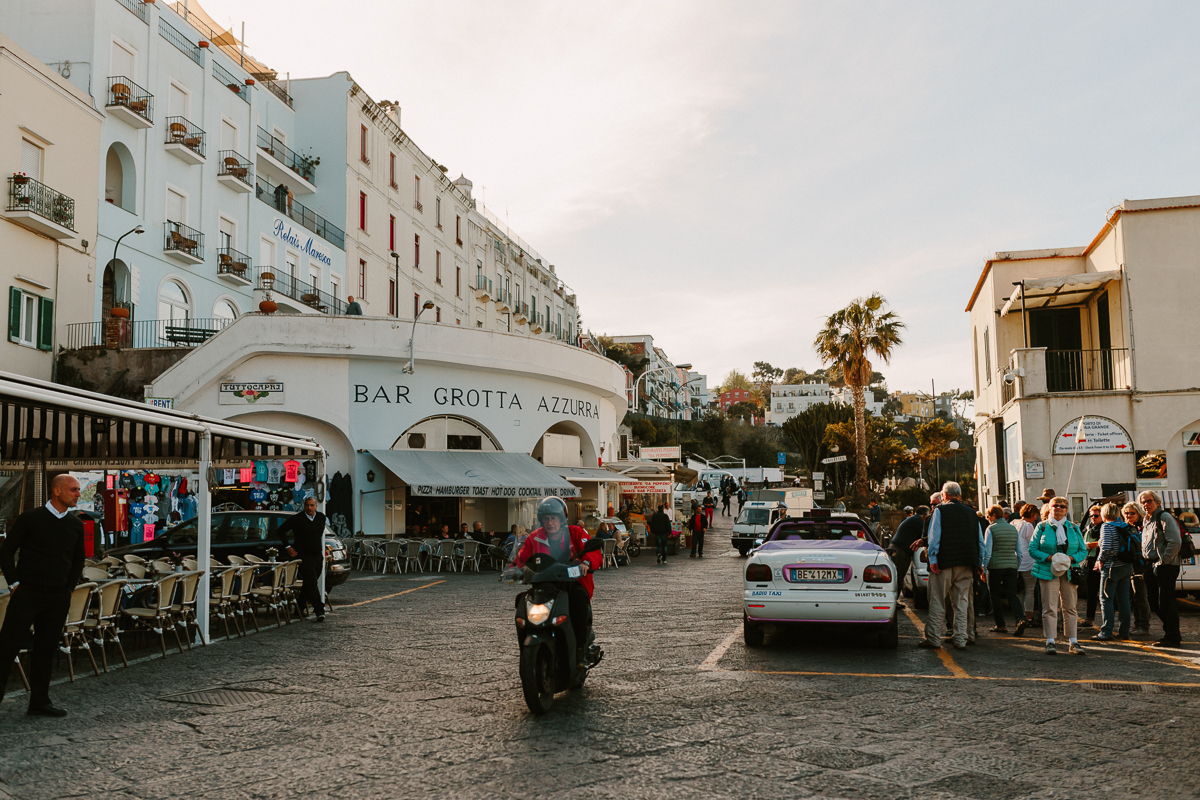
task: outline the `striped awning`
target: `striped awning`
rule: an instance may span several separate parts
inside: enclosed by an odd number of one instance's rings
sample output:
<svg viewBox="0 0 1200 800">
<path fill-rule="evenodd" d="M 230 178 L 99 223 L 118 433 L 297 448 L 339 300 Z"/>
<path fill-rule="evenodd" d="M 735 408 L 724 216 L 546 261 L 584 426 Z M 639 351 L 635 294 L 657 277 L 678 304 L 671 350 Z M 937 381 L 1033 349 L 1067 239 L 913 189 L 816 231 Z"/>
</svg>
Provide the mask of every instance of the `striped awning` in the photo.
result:
<svg viewBox="0 0 1200 800">
<path fill-rule="evenodd" d="M 199 462 L 201 433 L 205 428 L 213 434 L 213 466 L 245 466 L 255 458 L 278 457 L 315 458 L 322 448 L 311 439 L 151 406 L 24 377 L 0 372 L 0 469 L 22 469 L 29 461 L 44 461 L 47 468 L 78 470 L 113 468 L 192 468 Z"/>
<path fill-rule="evenodd" d="M 1156 489 L 1154 491 L 1161 497 L 1165 508 L 1172 509 L 1200 509 L 1200 490 L 1192 489 L 1168 489 L 1164 490 Z M 1136 502 L 1140 492 L 1145 490 L 1125 491 L 1127 502 Z"/>
</svg>

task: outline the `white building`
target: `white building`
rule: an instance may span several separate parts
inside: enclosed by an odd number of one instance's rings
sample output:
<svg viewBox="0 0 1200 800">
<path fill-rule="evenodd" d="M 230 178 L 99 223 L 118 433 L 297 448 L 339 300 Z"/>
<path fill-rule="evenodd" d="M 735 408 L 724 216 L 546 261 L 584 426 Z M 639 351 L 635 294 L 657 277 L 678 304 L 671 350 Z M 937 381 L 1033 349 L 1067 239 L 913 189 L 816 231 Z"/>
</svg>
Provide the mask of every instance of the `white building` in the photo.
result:
<svg viewBox="0 0 1200 800">
<path fill-rule="evenodd" d="M 877 401 L 873 392 L 868 388 L 864 388 L 864 396 L 866 413 L 881 417 L 883 416 L 883 408 L 886 401 Z M 833 392 L 833 401 L 844 405 L 853 406 L 853 391 L 847 386 Z"/>
<path fill-rule="evenodd" d="M 127 318 L 117 344 L 128 347 L 193 343 L 245 311 L 256 310 L 264 295 L 255 289 L 263 272 L 274 276 L 274 298 L 284 313 L 336 313 L 341 307 L 346 272 L 343 230 L 330 218 L 321 187 L 342 183 L 340 168 L 326 173 L 317 166 L 320 156 L 296 131 L 297 106 L 276 73 L 249 57 L 231 34 L 222 30 L 195 4 L 142 3 L 137 0 L 47 0 L 35 4 L 4 0 L 0 28 L 45 62 L 55 65 L 103 111 L 98 158 L 90 168 L 100 170 L 102 185 L 93 201 L 99 204 L 96 250 L 103 267 L 101 280 L 92 285 L 92 323 L 67 332 L 68 348 L 104 345 L 115 318 Z"/>
<path fill-rule="evenodd" d="M 96 208 L 101 114 L 93 108 L 90 97 L 8 38 L 0 34 L 0 173 L 6 176 L 4 210 L 0 224 L 0 279 L 8 291 L 8 336 L 0 348 L 0 363 L 5 371 L 45 380 L 52 379 L 54 352 L 64 337 L 66 323 L 92 319 L 91 293 L 80 287 L 95 288 Z"/>
<path fill-rule="evenodd" d="M 386 317 L 338 317 L 251 314 L 236 321 L 160 376 L 147 390 L 148 395 L 173 398 L 175 408 L 310 435 L 328 450 L 328 471 L 351 475 L 358 530 L 371 534 L 404 533 L 414 526 L 483 522 L 486 530 L 504 531 L 514 524 L 532 526 L 534 503 L 549 492 L 567 497 L 572 522 L 615 499 L 616 474 L 598 468 L 601 458 L 612 460 L 619 449 L 617 426 L 626 412 L 624 371 L 618 364 L 588 350 L 544 338 L 423 320 L 415 325 L 415 370 L 407 375 L 407 343 L 397 336 L 396 322 Z M 269 385 L 268 394 L 245 396 L 245 385 Z"/>
<path fill-rule="evenodd" d="M 635 410 L 640 410 L 649 415 L 670 419 L 692 419 L 694 411 L 692 400 L 702 382 L 692 380 L 700 377 L 704 383 L 703 396 L 707 397 L 706 377 L 689 371 L 690 364 L 683 367 L 676 366 L 661 348 L 654 346 L 652 334 L 611 336 L 614 343 L 627 345 L 633 355 L 647 358 L 647 362 L 637 380 L 638 402 L 631 404 Z"/>
<path fill-rule="evenodd" d="M 799 384 L 773 384 L 771 388 L 771 397 L 766 416 L 767 424 L 781 425 L 791 418 L 817 404 L 833 402 L 833 394 L 829 385 L 824 383 L 810 382 Z"/>
<path fill-rule="evenodd" d="M 1175 490 L 1200 490 L 1200 323 L 1193 311 L 1200 296 L 1195 279 L 1200 251 L 1200 196 L 1122 202 L 1087 246 L 1047 250 L 999 253 L 986 263 L 968 304 L 976 394 L 976 434 L 981 504 L 1000 498 L 1032 500 L 1048 487 L 1070 498 L 1072 519 L 1079 519 L 1091 500 L 1144 486 Z"/>
</svg>

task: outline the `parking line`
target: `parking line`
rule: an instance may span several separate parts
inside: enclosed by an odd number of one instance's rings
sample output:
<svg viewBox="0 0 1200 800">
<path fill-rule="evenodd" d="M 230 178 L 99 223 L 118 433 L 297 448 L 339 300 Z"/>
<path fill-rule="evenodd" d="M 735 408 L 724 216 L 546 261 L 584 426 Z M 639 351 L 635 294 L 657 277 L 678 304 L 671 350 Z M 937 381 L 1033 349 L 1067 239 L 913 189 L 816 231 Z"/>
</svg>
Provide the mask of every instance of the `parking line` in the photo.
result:
<svg viewBox="0 0 1200 800">
<path fill-rule="evenodd" d="M 951 672 L 953 677 L 958 678 L 970 678 L 971 676 L 961 667 L 956 663 L 950 654 L 943 646 L 938 648 L 934 651 L 947 669 Z M 925 623 L 917 616 L 913 610 L 905 606 L 904 609 L 906 615 L 917 628 L 923 639 L 925 630 Z"/>
<path fill-rule="evenodd" d="M 1196 688 L 1200 688 L 1200 683 L 1147 681 L 1133 681 L 1117 678 L 1098 677 L 1083 679 L 1069 679 L 1034 677 L 996 676 L 974 675 L 964 674 L 966 680 L 998 682 L 1005 681 L 1068 684 L 1087 684 L 1114 681 L 1129 685 Z M 759 670 L 713 670 L 724 672 L 740 672 L 754 674 L 787 676 L 828 677 L 895 678 L 940 680 L 954 680 L 958 676 L 909 673 L 864 673 L 850 672 Z"/>
<path fill-rule="evenodd" d="M 742 627 L 738 626 L 715 648 L 697 668 L 700 671 L 715 671 L 718 662 L 737 639 L 742 632 Z"/>
<path fill-rule="evenodd" d="M 339 608 L 345 608 L 356 607 L 396 597 L 446 582 L 446 580 L 441 580 L 395 593 L 343 606 L 339 606 Z"/>
</svg>

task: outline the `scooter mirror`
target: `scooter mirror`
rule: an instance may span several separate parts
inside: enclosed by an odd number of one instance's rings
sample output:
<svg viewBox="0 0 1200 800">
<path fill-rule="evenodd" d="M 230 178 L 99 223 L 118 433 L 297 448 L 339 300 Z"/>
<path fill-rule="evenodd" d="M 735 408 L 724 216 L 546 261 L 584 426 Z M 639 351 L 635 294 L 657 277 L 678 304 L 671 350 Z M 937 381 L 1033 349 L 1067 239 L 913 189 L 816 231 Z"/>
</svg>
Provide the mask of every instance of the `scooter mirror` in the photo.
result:
<svg viewBox="0 0 1200 800">
<path fill-rule="evenodd" d="M 585 545 L 582 552 L 592 552 L 602 550 L 604 546 L 604 540 L 596 538 L 591 538 Z"/>
</svg>

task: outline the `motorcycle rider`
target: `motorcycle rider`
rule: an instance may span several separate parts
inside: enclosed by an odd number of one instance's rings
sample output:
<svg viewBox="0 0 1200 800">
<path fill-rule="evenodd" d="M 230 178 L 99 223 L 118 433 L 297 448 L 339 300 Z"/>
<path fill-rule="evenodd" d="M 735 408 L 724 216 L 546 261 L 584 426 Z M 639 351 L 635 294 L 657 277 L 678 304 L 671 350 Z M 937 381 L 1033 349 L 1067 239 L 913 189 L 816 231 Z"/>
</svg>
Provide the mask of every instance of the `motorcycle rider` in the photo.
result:
<svg viewBox="0 0 1200 800">
<path fill-rule="evenodd" d="M 540 526 L 527 537 L 514 560 L 515 566 L 522 569 L 524 579 L 527 584 L 535 572 L 525 564 L 537 554 L 546 554 L 563 563 L 578 560 L 582 573 L 581 577 L 563 586 L 567 590 L 571 621 L 577 644 L 576 660 L 581 667 L 586 666 L 586 642 L 590 612 L 590 599 L 594 590 L 594 581 L 591 572 L 599 568 L 602 557 L 600 551 L 582 552 L 591 535 L 583 528 L 569 525 L 564 501 L 556 497 L 547 497 L 539 503 L 536 513 Z"/>
</svg>

